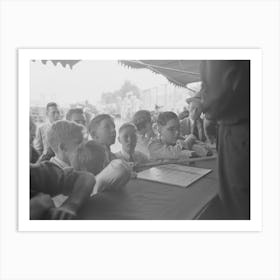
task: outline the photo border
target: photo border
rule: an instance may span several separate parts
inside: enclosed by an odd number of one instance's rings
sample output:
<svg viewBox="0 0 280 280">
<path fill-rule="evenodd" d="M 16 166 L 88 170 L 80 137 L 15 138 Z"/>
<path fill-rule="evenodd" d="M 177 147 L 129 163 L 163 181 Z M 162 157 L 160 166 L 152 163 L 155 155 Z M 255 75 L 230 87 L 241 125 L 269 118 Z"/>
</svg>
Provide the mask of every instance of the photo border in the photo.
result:
<svg viewBox="0 0 280 280">
<path fill-rule="evenodd" d="M 262 138 L 258 136 L 262 133 L 262 113 L 262 69 L 262 49 L 142 49 L 106 49 L 18 49 L 18 139 L 18 231 L 80 231 L 141 231 L 178 231 L 262 231 L 262 155 L 259 151 L 262 146 Z M 251 220 L 144 220 L 140 221 L 130 220 L 80 220 L 62 221 L 40 220 L 29 220 L 29 175 L 29 166 L 26 161 L 29 157 L 29 135 L 30 82 L 30 60 L 50 60 L 75 59 L 90 60 L 117 60 L 154 59 L 215 60 L 231 59 L 240 60 L 247 59 L 251 60 L 251 95 L 255 96 L 251 100 L 251 123 L 250 127 L 251 131 L 250 137 L 251 141 L 250 149 L 251 163 L 251 185 L 255 186 L 251 190 Z"/>
</svg>

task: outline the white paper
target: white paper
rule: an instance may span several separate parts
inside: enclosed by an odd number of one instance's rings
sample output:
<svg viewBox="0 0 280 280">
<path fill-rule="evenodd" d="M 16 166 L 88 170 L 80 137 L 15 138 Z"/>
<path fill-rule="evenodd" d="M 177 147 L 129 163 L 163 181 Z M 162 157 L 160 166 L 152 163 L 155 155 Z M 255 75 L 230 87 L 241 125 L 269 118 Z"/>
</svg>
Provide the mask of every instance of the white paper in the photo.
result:
<svg viewBox="0 0 280 280">
<path fill-rule="evenodd" d="M 150 168 L 150 169 L 139 172 L 137 178 L 140 179 L 152 181 L 159 182 L 166 184 L 178 186 L 183 187 L 187 187 L 191 185 L 191 184 L 212 171 L 211 169 L 206 169 L 194 167 L 186 166 L 175 164 L 162 165 L 164 166 L 154 167 Z"/>
</svg>

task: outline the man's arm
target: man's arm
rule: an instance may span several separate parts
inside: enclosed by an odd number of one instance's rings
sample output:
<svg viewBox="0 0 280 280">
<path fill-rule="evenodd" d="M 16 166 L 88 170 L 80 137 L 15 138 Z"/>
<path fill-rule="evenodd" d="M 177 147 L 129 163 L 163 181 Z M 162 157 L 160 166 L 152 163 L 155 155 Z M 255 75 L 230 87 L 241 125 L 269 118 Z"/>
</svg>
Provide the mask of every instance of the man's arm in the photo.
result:
<svg viewBox="0 0 280 280">
<path fill-rule="evenodd" d="M 217 120 L 248 117 L 248 104 L 250 104 L 250 61 L 218 60 L 211 60 L 209 61 L 202 61 L 200 70 L 202 81 L 202 88 L 201 92 L 203 109 L 208 119 L 217 119 Z"/>
</svg>

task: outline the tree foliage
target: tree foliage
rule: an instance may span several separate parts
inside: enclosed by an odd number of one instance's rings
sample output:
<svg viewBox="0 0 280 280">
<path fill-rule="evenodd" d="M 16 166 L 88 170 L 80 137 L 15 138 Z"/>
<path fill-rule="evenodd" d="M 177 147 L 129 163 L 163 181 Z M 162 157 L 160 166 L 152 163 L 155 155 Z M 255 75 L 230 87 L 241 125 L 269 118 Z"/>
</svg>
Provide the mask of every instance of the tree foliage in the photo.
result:
<svg viewBox="0 0 280 280">
<path fill-rule="evenodd" d="M 126 94 L 130 92 L 138 98 L 140 97 L 140 91 L 138 87 L 130 82 L 131 81 L 126 80 L 119 90 L 118 88 L 118 90 L 111 92 L 103 92 L 101 96 L 101 100 L 103 104 L 109 104 L 116 103 L 119 99 L 123 99 L 126 95 Z"/>
</svg>

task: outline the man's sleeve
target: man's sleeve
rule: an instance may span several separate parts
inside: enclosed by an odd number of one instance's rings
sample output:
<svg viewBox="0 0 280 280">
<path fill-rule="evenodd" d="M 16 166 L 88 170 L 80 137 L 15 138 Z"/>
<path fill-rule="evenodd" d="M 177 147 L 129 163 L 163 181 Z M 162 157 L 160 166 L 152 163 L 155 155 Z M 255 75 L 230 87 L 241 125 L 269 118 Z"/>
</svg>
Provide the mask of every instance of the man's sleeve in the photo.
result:
<svg viewBox="0 0 280 280">
<path fill-rule="evenodd" d="M 203 61 L 200 68 L 202 83 L 202 88 L 201 93 L 204 112 L 206 113 L 207 118 L 220 120 L 246 116 L 249 115 L 250 93 L 250 61 L 217 60 Z"/>
</svg>

